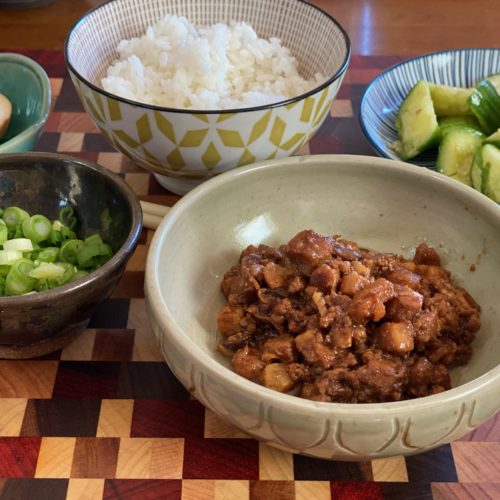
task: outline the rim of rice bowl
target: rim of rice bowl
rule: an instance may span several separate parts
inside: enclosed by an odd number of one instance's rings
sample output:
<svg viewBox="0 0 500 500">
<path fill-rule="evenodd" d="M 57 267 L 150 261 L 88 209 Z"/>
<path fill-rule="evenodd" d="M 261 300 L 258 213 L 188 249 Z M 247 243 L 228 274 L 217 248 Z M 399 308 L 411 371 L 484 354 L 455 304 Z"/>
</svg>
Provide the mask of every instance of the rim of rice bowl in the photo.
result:
<svg viewBox="0 0 500 500">
<path fill-rule="evenodd" d="M 64 45 L 64 56 L 69 70 L 73 73 L 89 87 L 95 91 L 100 93 L 108 97 L 131 105 L 159 111 L 166 111 L 175 113 L 200 114 L 218 114 L 241 113 L 261 110 L 284 106 L 303 99 L 314 94 L 330 85 L 344 73 L 347 67 L 351 54 L 351 45 L 349 37 L 346 31 L 336 19 L 322 9 L 309 3 L 305 0 L 296 0 L 319 12 L 323 15 L 328 18 L 336 25 L 343 37 L 346 45 L 345 56 L 339 68 L 334 75 L 328 78 L 321 84 L 302 94 L 283 100 L 262 105 L 247 107 L 220 109 L 209 109 L 177 108 L 155 105 L 129 99 L 107 91 L 101 87 L 94 84 L 80 74 L 71 62 L 69 51 L 69 45 L 74 31 L 93 13 L 106 5 L 121 0 L 108 0 L 87 11 L 73 26 L 68 33 Z"/>
</svg>

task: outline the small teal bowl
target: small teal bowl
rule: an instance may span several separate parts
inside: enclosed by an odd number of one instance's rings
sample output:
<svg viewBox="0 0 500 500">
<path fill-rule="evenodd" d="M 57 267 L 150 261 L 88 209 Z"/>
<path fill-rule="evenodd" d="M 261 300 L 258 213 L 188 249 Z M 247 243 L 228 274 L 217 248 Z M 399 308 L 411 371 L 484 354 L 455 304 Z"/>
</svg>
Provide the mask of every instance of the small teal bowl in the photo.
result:
<svg viewBox="0 0 500 500">
<path fill-rule="evenodd" d="M 500 49 L 490 48 L 470 48 L 437 52 L 413 58 L 391 67 L 379 75 L 368 87 L 361 101 L 359 117 L 361 126 L 365 135 L 373 147 L 381 156 L 392 159 L 400 160 L 396 153 L 391 149 L 391 144 L 398 138 L 395 122 L 397 112 L 403 100 L 415 83 L 420 80 L 426 80 L 440 84 L 459 87 L 471 87 L 476 85 L 478 81 L 487 76 L 500 72 Z M 430 168 L 435 168 L 436 150 L 429 150 L 407 162 Z"/>
<path fill-rule="evenodd" d="M 0 53 L 0 92 L 8 98 L 12 104 L 12 115 L 9 126 L 5 135 L 0 141 L 0 154 L 31 151 L 35 148 L 47 119 L 49 113 L 51 98 L 51 91 L 49 78 L 43 68 L 31 59 L 23 55 L 12 53 Z"/>
</svg>

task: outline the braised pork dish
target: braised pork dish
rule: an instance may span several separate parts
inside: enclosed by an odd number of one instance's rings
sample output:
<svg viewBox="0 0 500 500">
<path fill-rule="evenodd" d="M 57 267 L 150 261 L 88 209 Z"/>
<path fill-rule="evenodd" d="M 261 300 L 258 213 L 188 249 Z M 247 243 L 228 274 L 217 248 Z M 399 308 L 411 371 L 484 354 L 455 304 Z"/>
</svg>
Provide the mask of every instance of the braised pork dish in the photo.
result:
<svg viewBox="0 0 500 500">
<path fill-rule="evenodd" d="M 430 395 L 450 389 L 449 367 L 467 362 L 471 355 L 471 345 L 480 326 L 480 308 L 467 291 L 453 283 L 449 271 L 443 268 L 436 250 L 423 243 L 418 246 L 412 261 L 391 253 L 378 253 L 336 236 L 323 236 L 305 229 L 279 248 L 262 245 L 248 247 L 242 252 L 238 263 L 225 273 L 221 287 L 227 302 L 218 313 L 217 328 L 222 336 L 217 349 L 231 358 L 234 371 L 241 376 L 275 390 L 317 401 L 347 403 L 372 403 L 404 400 Z"/>
</svg>

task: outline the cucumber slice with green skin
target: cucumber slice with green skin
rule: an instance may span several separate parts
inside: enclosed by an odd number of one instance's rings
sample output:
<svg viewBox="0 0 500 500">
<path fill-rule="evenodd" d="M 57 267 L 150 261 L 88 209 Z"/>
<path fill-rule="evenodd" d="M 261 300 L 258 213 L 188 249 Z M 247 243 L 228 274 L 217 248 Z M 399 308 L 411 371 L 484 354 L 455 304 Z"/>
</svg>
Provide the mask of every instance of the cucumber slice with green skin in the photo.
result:
<svg viewBox="0 0 500 500">
<path fill-rule="evenodd" d="M 473 188 L 481 192 L 482 192 L 482 178 L 483 174 L 482 161 L 481 152 L 479 149 L 474 156 L 471 169 L 471 183 Z"/>
<path fill-rule="evenodd" d="M 498 148 L 500 148 L 500 129 L 498 129 L 498 130 L 486 138 L 483 142 L 485 144 L 491 144 L 497 147 Z"/>
<path fill-rule="evenodd" d="M 500 92 L 500 73 L 492 75 L 491 75 L 485 79 L 491 82 L 498 92 Z"/>
<path fill-rule="evenodd" d="M 484 135 L 481 134 L 469 128 L 454 128 L 445 135 L 440 145 L 436 162 L 437 171 L 455 179 L 470 186 L 471 184 L 471 169 L 474 156 L 481 146 Z"/>
<path fill-rule="evenodd" d="M 403 160 L 411 159 L 425 150 L 435 146 L 440 142 L 440 132 L 430 93 L 428 82 L 421 80 L 415 85 L 406 97 L 399 110 L 396 119 L 396 127 L 398 131 L 399 140 L 394 143 L 392 147 Z"/>
<path fill-rule="evenodd" d="M 472 114 L 468 116 L 455 116 L 445 117 L 438 120 L 441 136 L 442 138 L 450 130 L 454 128 L 470 128 L 481 133 L 482 131 L 478 121 Z"/>
<path fill-rule="evenodd" d="M 483 174 L 482 177 L 482 192 L 497 203 L 500 203 L 500 149 L 490 144 L 486 144 L 481 149 L 481 157 Z"/>
<path fill-rule="evenodd" d="M 473 115 L 469 105 L 468 100 L 474 89 L 454 87 L 439 84 L 429 83 L 429 87 L 434 107 L 435 112 L 438 117 L 457 116 L 462 116 Z"/>
<path fill-rule="evenodd" d="M 500 126 L 500 97 L 494 85 L 488 80 L 483 80 L 478 85 L 469 98 L 469 104 L 474 114 L 477 118 L 482 128 L 486 134 L 491 134 L 497 130 Z"/>
</svg>

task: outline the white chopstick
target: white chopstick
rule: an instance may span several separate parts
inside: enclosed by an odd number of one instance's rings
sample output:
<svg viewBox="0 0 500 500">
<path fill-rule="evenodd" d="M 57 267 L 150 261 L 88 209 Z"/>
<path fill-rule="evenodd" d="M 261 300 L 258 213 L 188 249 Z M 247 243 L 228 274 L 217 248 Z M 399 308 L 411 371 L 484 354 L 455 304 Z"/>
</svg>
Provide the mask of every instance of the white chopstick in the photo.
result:
<svg viewBox="0 0 500 500">
<path fill-rule="evenodd" d="M 149 229 L 155 230 L 159 225 L 164 217 L 170 209 L 170 207 L 149 202 L 144 201 L 140 201 L 143 213 L 143 226 Z"/>
</svg>

